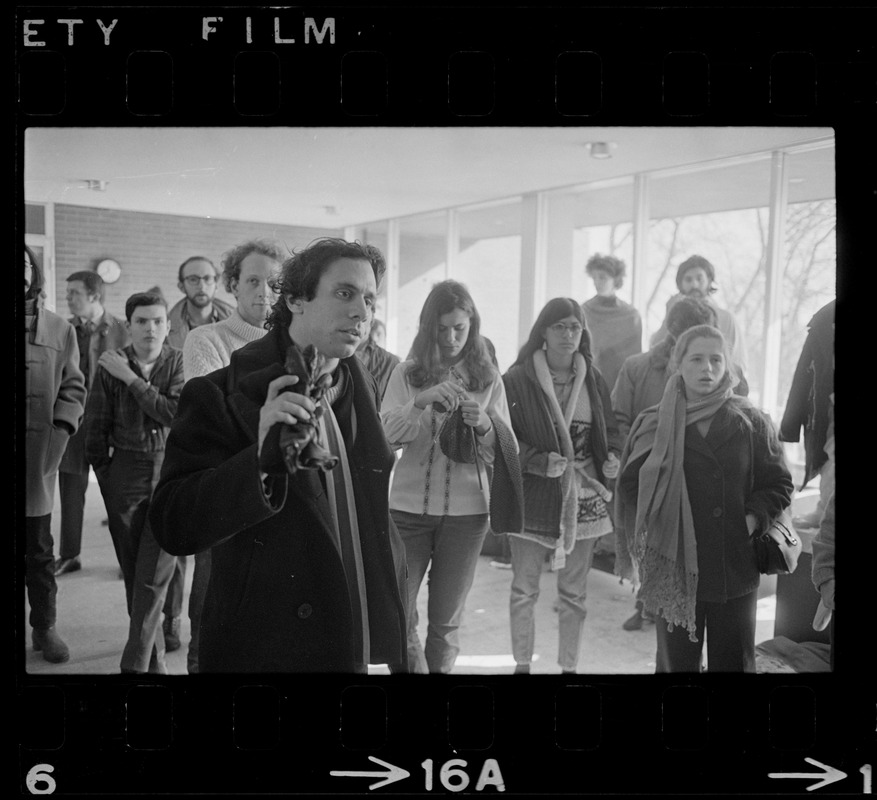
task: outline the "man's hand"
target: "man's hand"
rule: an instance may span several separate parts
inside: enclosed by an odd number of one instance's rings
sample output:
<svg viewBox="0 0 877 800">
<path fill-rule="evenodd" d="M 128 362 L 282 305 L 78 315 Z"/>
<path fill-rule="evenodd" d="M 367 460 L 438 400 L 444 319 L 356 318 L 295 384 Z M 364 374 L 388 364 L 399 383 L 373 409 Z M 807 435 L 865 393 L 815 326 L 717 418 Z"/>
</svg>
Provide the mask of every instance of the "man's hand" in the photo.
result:
<svg viewBox="0 0 877 800">
<path fill-rule="evenodd" d="M 285 390 L 299 382 L 299 377 L 292 375 L 282 375 L 269 383 L 265 402 L 260 411 L 258 435 L 258 453 L 261 457 L 262 445 L 270 429 L 278 422 L 294 425 L 299 421 L 309 421 L 316 408 L 314 401 L 308 397 Z"/>
<path fill-rule="evenodd" d="M 101 354 L 98 364 L 103 367 L 114 377 L 124 382 L 126 386 L 131 384 L 138 377 L 129 365 L 128 359 L 117 351 L 109 350 Z"/>
</svg>

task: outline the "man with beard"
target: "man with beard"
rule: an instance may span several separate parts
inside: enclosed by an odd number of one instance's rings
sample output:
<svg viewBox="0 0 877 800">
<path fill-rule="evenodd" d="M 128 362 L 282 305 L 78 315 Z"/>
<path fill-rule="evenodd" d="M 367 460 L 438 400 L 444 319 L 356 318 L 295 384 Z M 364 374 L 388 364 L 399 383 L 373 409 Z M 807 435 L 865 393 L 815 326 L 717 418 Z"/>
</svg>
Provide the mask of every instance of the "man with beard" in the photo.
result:
<svg viewBox="0 0 877 800">
<path fill-rule="evenodd" d="M 742 330 L 733 315 L 725 309 L 718 307 L 710 297 L 718 288 L 715 281 L 715 268 L 710 261 L 699 255 L 693 255 L 682 262 L 677 269 L 676 282 L 679 293 L 670 298 L 667 304 L 667 312 L 682 297 L 693 297 L 707 302 L 716 312 L 718 329 L 722 332 L 730 349 L 734 363 L 745 372 L 747 367 L 746 348 Z M 665 322 L 650 338 L 651 348 L 664 340 L 668 333 Z"/>
<path fill-rule="evenodd" d="M 178 288 L 186 295 L 172 307 L 168 313 L 169 332 L 166 343 L 181 350 L 189 332 L 201 326 L 225 320 L 232 314 L 233 306 L 215 297 L 218 273 L 212 261 L 204 256 L 190 256 L 178 268 Z M 164 614 L 164 635 L 168 653 L 181 647 L 180 634 L 180 620 L 182 609 L 187 561 L 185 557 L 176 559 L 174 575 L 168 588 Z"/>
<path fill-rule="evenodd" d="M 170 332 L 167 339 L 168 344 L 182 350 L 184 342 L 189 331 L 199 326 L 220 321 L 229 317 L 233 310 L 233 306 L 215 297 L 218 275 L 216 268 L 211 260 L 202 256 L 193 256 L 183 261 L 178 270 L 178 288 L 186 295 L 172 307 L 168 313 Z"/>
<path fill-rule="evenodd" d="M 378 386 L 354 353 L 367 332 L 379 286 L 386 269 L 383 255 L 372 246 L 331 238 L 318 240 L 285 261 L 276 284 L 278 295 L 267 322 L 268 333 L 232 352 L 228 367 L 186 381 L 168 444 L 162 475 L 148 514 L 157 541 L 171 554 L 193 554 L 211 548 L 211 570 L 200 629 L 199 672 L 317 672 L 365 673 L 369 664 L 387 664 L 392 671 L 405 671 L 407 626 L 402 598 L 406 588 L 405 551 L 388 509 L 389 479 L 395 460 L 380 424 Z M 291 465 L 281 446 L 281 434 L 300 423 L 319 426 L 318 440 L 332 457 L 326 470 Z M 293 343 L 302 352 L 312 345 L 320 355 L 319 374 L 330 384 L 318 400 L 311 398 L 308 384 L 284 368 Z"/>
</svg>

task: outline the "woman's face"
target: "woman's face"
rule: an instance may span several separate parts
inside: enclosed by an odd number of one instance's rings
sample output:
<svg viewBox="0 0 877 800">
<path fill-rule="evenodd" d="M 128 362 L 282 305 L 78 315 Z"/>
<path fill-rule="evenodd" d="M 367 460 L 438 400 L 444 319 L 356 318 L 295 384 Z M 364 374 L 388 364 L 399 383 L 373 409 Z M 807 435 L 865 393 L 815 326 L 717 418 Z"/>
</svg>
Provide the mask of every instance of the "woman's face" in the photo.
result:
<svg viewBox="0 0 877 800">
<path fill-rule="evenodd" d="M 443 362 L 452 363 L 458 359 L 468 339 L 470 328 L 470 317 L 469 313 L 459 308 L 455 308 L 454 310 L 439 317 L 437 339 Z"/>
<path fill-rule="evenodd" d="M 562 359 L 570 359 L 574 353 L 580 346 L 583 330 L 581 323 L 574 315 L 570 315 L 548 326 L 543 333 L 548 353 Z"/>
<path fill-rule="evenodd" d="M 679 369 L 685 386 L 687 396 L 691 398 L 704 396 L 715 390 L 725 373 L 727 368 L 725 361 L 723 345 L 720 340 L 710 337 L 697 337 L 691 341 L 681 361 Z"/>
</svg>

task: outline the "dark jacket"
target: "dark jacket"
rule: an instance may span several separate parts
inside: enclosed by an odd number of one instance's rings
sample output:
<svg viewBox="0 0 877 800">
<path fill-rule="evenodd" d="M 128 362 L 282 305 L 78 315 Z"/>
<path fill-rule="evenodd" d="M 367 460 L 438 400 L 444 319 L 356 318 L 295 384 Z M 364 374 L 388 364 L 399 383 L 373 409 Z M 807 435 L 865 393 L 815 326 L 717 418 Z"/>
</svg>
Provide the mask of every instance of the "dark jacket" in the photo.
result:
<svg viewBox="0 0 877 800">
<path fill-rule="evenodd" d="M 793 484 L 781 450 L 771 453 L 768 444 L 768 419 L 754 407 L 747 410 L 753 425 L 752 431 L 728 408 L 727 403 L 716 412 L 706 436 L 702 436 L 693 424 L 685 429 L 684 472 L 694 523 L 697 549 L 698 579 L 697 600 L 701 602 L 725 602 L 752 592 L 758 587 L 760 578 L 745 518 L 747 513 L 755 514 L 759 530 L 791 503 Z M 619 481 L 619 487 L 635 504 L 639 470 L 646 458 L 645 454 L 641 458 L 629 463 Z"/>
<path fill-rule="evenodd" d="M 111 452 L 122 450 L 151 454 L 164 451 L 170 425 L 176 413 L 181 391 L 184 383 L 182 353 L 165 342 L 148 379 L 144 379 L 137 361 L 133 345 L 129 345 L 118 352 L 128 359 L 128 365 L 138 377 L 128 385 L 101 367 L 92 386 L 86 405 L 86 458 L 97 474 L 108 467 L 111 460 Z"/>
<path fill-rule="evenodd" d="M 523 485 L 525 529 L 537 531 L 546 536 L 559 536 L 562 501 L 561 479 L 544 477 L 544 463 L 548 452 L 561 452 L 561 446 L 549 403 L 538 381 L 531 358 L 523 364 L 513 365 L 503 377 L 514 432 L 518 440 Z M 588 391 L 592 412 L 591 447 L 597 476 L 602 476 L 602 467 L 610 451 L 620 456 L 623 443 L 611 406 L 608 389 L 598 370 L 591 365 L 582 388 Z"/>
<path fill-rule="evenodd" d="M 98 368 L 98 362 L 103 351 L 120 349 L 130 344 L 130 335 L 124 320 L 116 317 L 105 309 L 102 318 L 90 336 L 88 358 L 88 373 L 85 377 L 88 391 L 91 391 Z M 87 419 L 84 418 L 82 424 L 76 434 L 69 441 L 60 465 L 59 471 L 72 474 L 87 473 L 89 466 L 86 455 L 86 443 Z M 75 316 L 68 319 L 77 332 L 83 323 Z"/>
<path fill-rule="evenodd" d="M 176 556 L 212 549 L 212 569 L 201 622 L 199 669 L 203 672 L 351 672 L 355 670 L 353 615 L 341 554 L 333 534 L 324 473 L 310 470 L 271 479 L 268 495 L 263 491 L 257 456 L 259 415 L 270 381 L 285 373 L 282 364 L 290 339 L 285 329 L 276 329 L 233 353 L 229 366 L 186 383 L 168 441 L 163 470 L 150 507 L 150 523 L 161 546 Z M 354 356 L 340 361 L 353 385 L 334 406 L 350 460 L 366 581 L 372 663 L 386 663 L 395 669 L 406 661 L 406 620 L 402 599 L 406 583 L 404 548 L 388 513 L 388 485 L 394 459 L 379 422 L 375 384 Z M 350 424 L 355 409 L 355 438 Z"/>
<path fill-rule="evenodd" d="M 378 345 L 369 339 L 355 354 L 368 371 L 374 378 L 378 386 L 379 398 L 383 398 L 391 374 L 400 361 L 398 357 Z"/>
<path fill-rule="evenodd" d="M 830 396 L 834 389 L 834 325 L 836 301 L 832 300 L 815 314 L 808 325 L 809 330 L 797 364 L 783 417 L 780 426 L 780 440 L 787 442 L 799 442 L 802 426 L 804 430 L 805 471 L 801 489 L 816 475 L 827 460 L 827 455 L 824 450 L 828 427 Z"/>
</svg>

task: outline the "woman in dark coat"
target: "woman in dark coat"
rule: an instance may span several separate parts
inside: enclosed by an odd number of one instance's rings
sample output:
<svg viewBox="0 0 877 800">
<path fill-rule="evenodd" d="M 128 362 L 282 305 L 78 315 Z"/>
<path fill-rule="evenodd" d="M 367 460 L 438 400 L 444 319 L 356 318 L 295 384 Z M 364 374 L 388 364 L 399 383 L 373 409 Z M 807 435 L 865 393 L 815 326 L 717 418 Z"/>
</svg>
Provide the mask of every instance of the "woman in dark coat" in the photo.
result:
<svg viewBox="0 0 877 800">
<path fill-rule="evenodd" d="M 558 576 L 559 614 L 559 663 L 563 672 L 576 672 L 585 617 L 586 582 L 597 538 L 613 531 L 608 505 L 612 495 L 604 484 L 616 476 L 621 443 L 606 386 L 598 370 L 591 364 L 590 337 L 580 305 L 570 298 L 554 298 L 543 308 L 514 364 L 503 377 L 514 431 L 518 440 L 524 492 L 524 530 L 509 533 L 513 573 L 510 602 L 511 634 L 517 674 L 529 672 L 535 641 L 534 611 L 543 564 L 550 553 Z"/>
<path fill-rule="evenodd" d="M 639 584 L 644 609 L 660 617 L 657 621 L 657 672 L 701 672 L 704 632 L 708 632 L 708 667 L 711 672 L 754 672 L 756 604 L 759 574 L 750 537 L 767 526 L 791 501 L 793 485 L 775 429 L 767 416 L 733 392 L 737 379 L 723 334 L 717 329 L 706 325 L 692 327 L 678 337 L 673 356 L 678 371 L 669 379 L 660 404 L 643 411 L 635 420 L 622 455 L 616 503 L 618 551 L 615 571 Z"/>
</svg>

